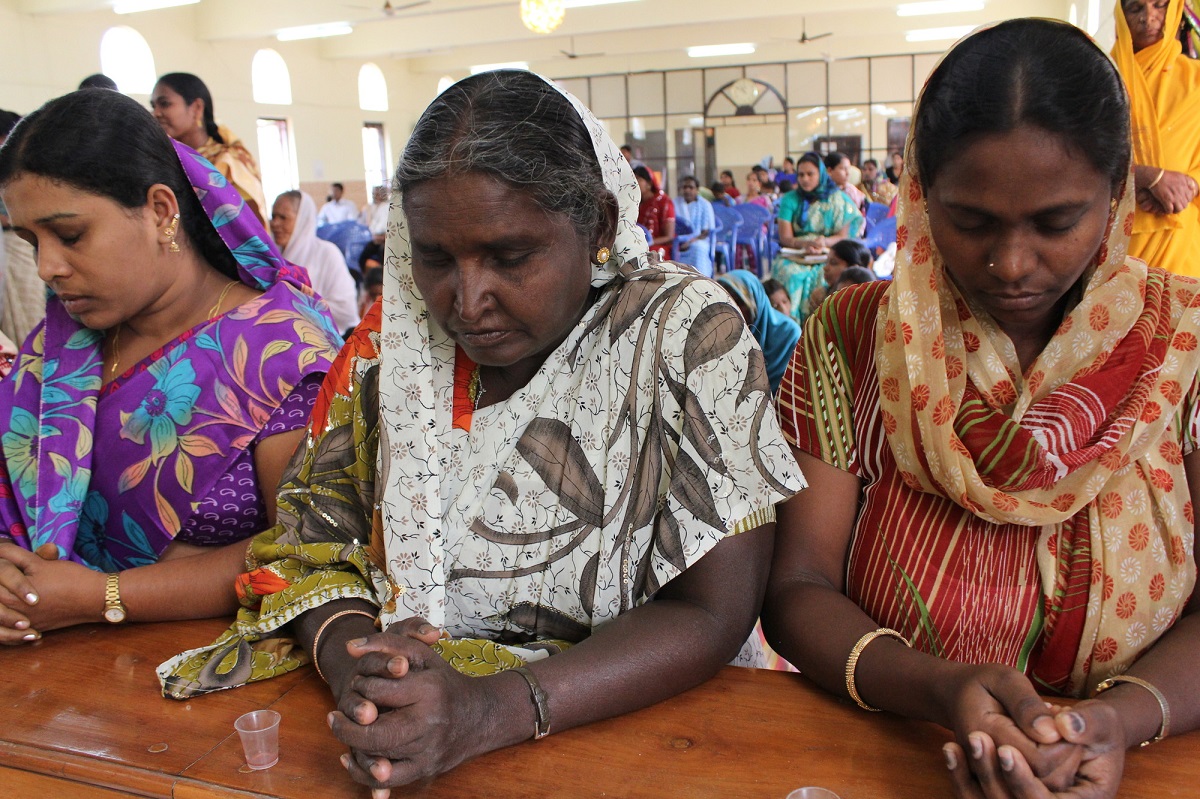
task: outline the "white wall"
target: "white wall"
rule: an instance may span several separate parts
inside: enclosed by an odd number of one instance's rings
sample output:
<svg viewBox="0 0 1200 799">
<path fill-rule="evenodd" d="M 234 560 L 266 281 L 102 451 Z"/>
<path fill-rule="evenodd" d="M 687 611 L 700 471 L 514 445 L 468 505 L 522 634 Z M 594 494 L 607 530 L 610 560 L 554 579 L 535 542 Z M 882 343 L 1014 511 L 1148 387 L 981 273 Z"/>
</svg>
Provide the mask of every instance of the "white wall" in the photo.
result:
<svg viewBox="0 0 1200 799">
<path fill-rule="evenodd" d="M 191 7 L 122 16 L 106 11 L 44 16 L 18 13 L 0 1 L 0 108 L 28 113 L 47 100 L 75 89 L 82 77 L 100 71 L 99 42 L 105 30 L 114 25 L 130 25 L 147 40 L 154 55 L 157 74 L 182 70 L 200 75 L 212 92 L 217 119 L 241 137 L 252 152 L 257 153 L 256 122 L 257 116 L 286 117 L 292 121 L 300 181 L 343 181 L 354 198 L 364 201 L 361 126 L 364 121 L 383 122 L 390 140 L 393 163 L 419 114 L 436 92 L 436 77 L 413 80 L 404 61 L 386 59 L 377 62 L 389 82 L 390 112 L 368 112 L 358 109 L 357 80 L 362 61 L 321 58 L 319 41 L 283 43 L 270 39 L 204 42 L 187 34 L 194 29 Z M 288 106 L 258 104 L 253 101 L 250 77 L 252 56 L 262 47 L 273 47 L 285 58 L 291 75 L 293 104 Z"/>
</svg>

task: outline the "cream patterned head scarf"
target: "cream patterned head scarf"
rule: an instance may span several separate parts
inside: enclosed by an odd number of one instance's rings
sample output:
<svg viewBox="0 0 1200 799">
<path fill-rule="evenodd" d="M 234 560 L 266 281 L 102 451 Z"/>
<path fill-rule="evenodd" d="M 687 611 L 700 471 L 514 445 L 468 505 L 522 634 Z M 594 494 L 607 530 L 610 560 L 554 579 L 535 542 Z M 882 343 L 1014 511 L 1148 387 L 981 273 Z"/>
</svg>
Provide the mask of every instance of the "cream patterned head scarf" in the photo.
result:
<svg viewBox="0 0 1200 799">
<path fill-rule="evenodd" d="M 1066 689 L 1075 694 L 1124 669 L 1176 620 L 1195 584 L 1192 511 L 1180 444 L 1179 416 L 1200 368 L 1200 285 L 1155 271 L 1127 255 L 1135 205 L 1130 174 L 1109 211 L 1108 233 L 1082 283 L 1082 296 L 1032 366 L 1023 371 L 1011 340 L 949 280 L 930 230 L 916 149 L 910 135 L 899 190 L 896 272 L 878 319 L 876 359 L 885 432 L 905 482 L 917 490 L 945 496 L 984 521 L 1042 527 L 1037 556 L 1047 614 L 1046 635 L 1073 610 L 1086 614 Z M 1087 607 L 1068 607 L 1083 592 Z"/>
</svg>

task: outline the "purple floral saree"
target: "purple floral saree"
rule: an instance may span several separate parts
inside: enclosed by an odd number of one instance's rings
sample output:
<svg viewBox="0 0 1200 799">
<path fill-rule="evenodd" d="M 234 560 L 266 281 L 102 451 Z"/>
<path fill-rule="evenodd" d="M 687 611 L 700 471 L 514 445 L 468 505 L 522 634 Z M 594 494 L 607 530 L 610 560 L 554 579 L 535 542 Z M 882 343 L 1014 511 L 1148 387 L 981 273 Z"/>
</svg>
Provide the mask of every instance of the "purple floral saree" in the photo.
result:
<svg viewBox="0 0 1200 799">
<path fill-rule="evenodd" d="M 341 343 L 324 302 L 312 293 L 306 271 L 285 261 L 240 195 L 209 162 L 186 146 L 174 142 L 181 164 L 208 217 L 236 259 L 241 281 L 264 294 L 182 334 L 102 389 L 101 363 L 105 332 L 88 329 L 69 316 L 57 297 L 48 298 L 46 320 L 26 339 L 10 377 L 0 384 L 0 525 L 15 542 L 47 559 L 68 558 L 102 570 L 117 570 L 152 563 L 204 504 L 228 502 L 220 479 L 252 450 L 272 415 L 305 378 L 326 372 Z"/>
</svg>

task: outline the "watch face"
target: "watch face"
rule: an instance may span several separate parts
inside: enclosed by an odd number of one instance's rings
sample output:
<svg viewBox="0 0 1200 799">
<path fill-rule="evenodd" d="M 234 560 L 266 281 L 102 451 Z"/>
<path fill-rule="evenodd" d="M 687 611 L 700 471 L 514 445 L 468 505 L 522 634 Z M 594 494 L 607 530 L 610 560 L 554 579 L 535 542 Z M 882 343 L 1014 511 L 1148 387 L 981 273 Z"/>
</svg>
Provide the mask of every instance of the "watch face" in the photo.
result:
<svg viewBox="0 0 1200 799">
<path fill-rule="evenodd" d="M 120 607 L 110 607 L 105 609 L 104 614 L 105 620 L 111 623 L 119 623 L 125 620 L 126 614 L 125 610 Z"/>
</svg>

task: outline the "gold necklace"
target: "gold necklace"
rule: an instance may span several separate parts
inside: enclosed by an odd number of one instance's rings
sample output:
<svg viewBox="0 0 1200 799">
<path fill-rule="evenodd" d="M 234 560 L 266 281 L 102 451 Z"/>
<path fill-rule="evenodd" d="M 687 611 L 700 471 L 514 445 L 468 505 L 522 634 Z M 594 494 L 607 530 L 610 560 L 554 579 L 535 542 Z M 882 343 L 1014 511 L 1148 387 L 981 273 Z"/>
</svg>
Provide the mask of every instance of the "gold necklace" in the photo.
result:
<svg viewBox="0 0 1200 799">
<path fill-rule="evenodd" d="M 216 316 L 219 311 L 222 304 L 231 288 L 240 281 L 235 280 L 231 280 L 224 288 L 220 295 L 218 300 L 209 313 L 209 317 L 210 319 Z"/>
<path fill-rule="evenodd" d="M 123 323 L 119 323 L 116 328 L 113 337 L 111 351 L 113 359 L 113 363 L 110 369 L 110 378 L 116 375 L 119 364 L 119 350 L 118 348 L 120 331 Z"/>
<path fill-rule="evenodd" d="M 482 385 L 480 368 L 477 364 L 471 374 L 467 389 L 469 402 L 471 402 L 474 410 L 478 410 L 480 401 L 482 397 L 486 392 L 486 388 Z"/>
</svg>

